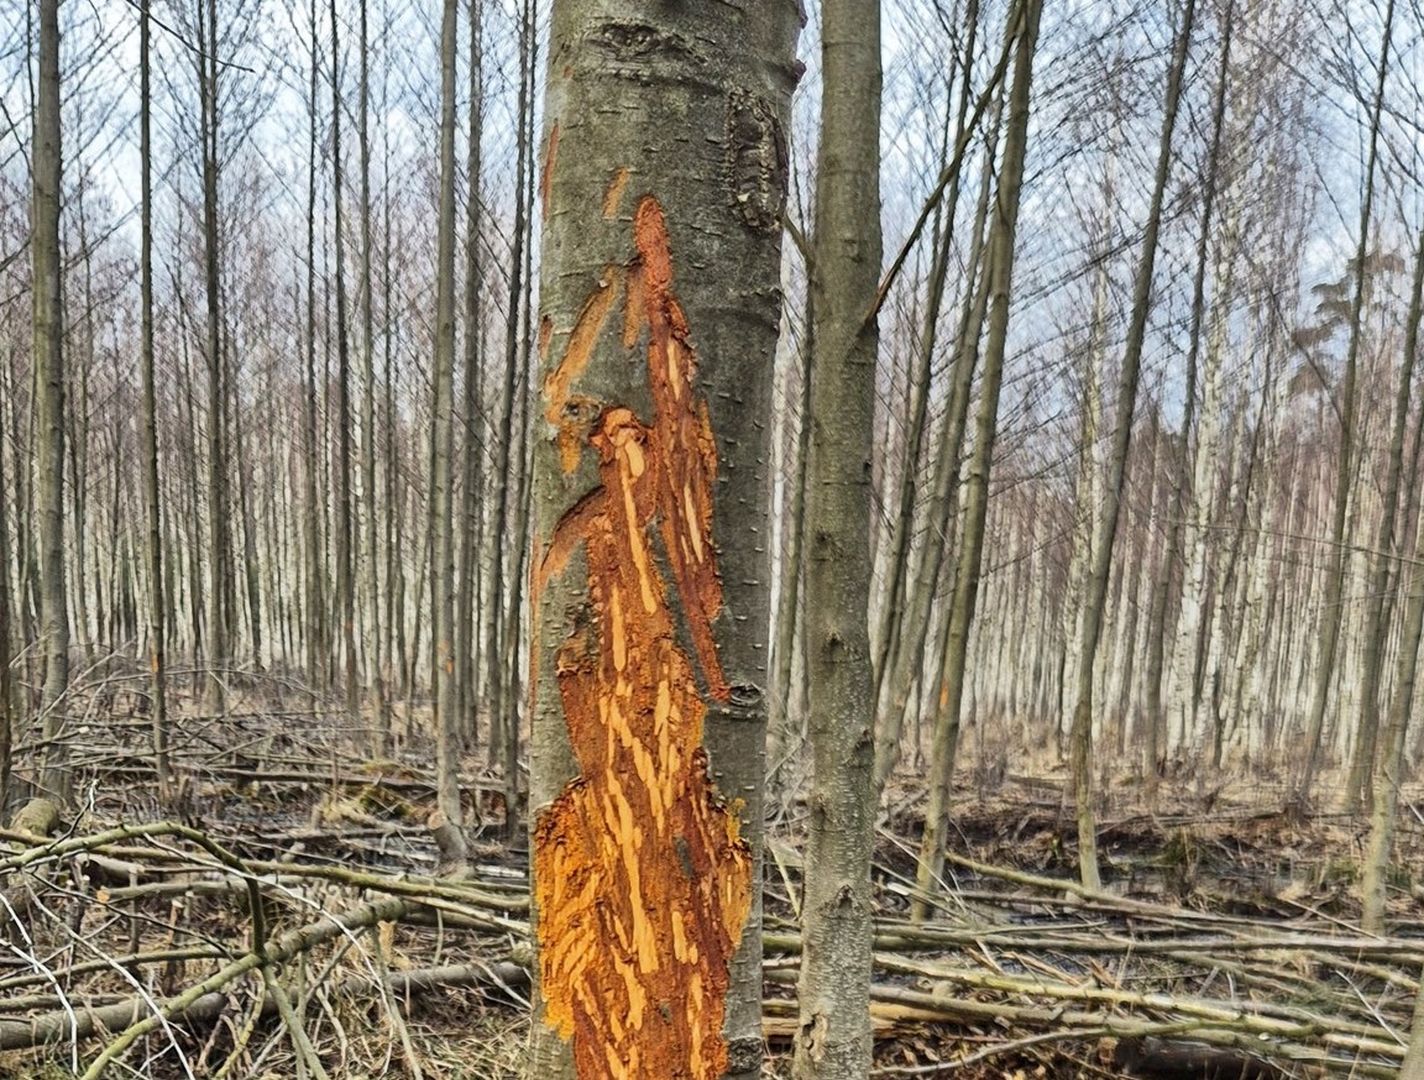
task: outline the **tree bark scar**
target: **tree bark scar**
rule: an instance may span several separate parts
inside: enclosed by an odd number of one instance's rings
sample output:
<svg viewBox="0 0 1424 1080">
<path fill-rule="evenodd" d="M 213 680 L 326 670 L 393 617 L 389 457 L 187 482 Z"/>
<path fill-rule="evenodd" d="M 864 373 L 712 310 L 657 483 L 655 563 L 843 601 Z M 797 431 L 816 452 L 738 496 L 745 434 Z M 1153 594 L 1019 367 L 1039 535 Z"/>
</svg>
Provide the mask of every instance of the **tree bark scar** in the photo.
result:
<svg viewBox="0 0 1424 1080">
<path fill-rule="evenodd" d="M 631 349 L 644 339 L 653 418 L 647 423 L 622 403 L 602 404 L 574 447 L 575 468 L 587 449 L 596 461 L 598 483 L 567 511 L 540 552 L 535 593 L 568 568 L 574 550 L 584 549 L 590 614 L 560 646 L 556 666 L 561 703 L 580 774 L 539 817 L 534 834 L 541 984 L 547 1022 L 572 1043 L 577 1075 L 585 1080 L 717 1080 L 726 1070 L 728 1052 L 722 1035 L 729 966 L 750 907 L 752 858 L 738 825 L 709 779 L 702 739 L 706 709 L 696 668 L 714 699 L 730 696 L 711 629 L 723 602 L 711 532 L 717 455 L 706 405 L 696 383 L 696 358 L 684 312 L 672 290 L 672 265 L 664 214 L 654 198 L 643 197 L 634 216 L 635 258 L 616 274 L 610 271 L 580 313 L 563 357 L 544 382 L 546 415 L 564 445 L 568 407 L 580 399 L 572 391 L 618 295 L 626 297 L 621 343 Z M 673 598 L 687 624 L 695 660 L 680 645 Z M 652 531 L 656 521 L 666 560 L 656 559 Z"/>
<path fill-rule="evenodd" d="M 560 139 L 560 128 L 557 122 L 553 122 L 547 144 L 545 159 L 540 182 L 541 206 L 541 220 L 547 220 L 551 185 L 554 170 L 556 165 Z"/>
<path fill-rule="evenodd" d="M 749 228 L 761 232 L 774 232 L 780 230 L 788 182 L 789 157 L 786 139 L 774 107 L 761 97 L 736 89 L 728 98 L 726 150 L 726 180 L 738 211 Z"/>
<path fill-rule="evenodd" d="M 615 170 L 605 194 L 602 210 L 604 219 L 611 220 L 615 217 L 621 205 L 622 198 L 630 176 L 630 170 L 626 165 Z"/>
</svg>

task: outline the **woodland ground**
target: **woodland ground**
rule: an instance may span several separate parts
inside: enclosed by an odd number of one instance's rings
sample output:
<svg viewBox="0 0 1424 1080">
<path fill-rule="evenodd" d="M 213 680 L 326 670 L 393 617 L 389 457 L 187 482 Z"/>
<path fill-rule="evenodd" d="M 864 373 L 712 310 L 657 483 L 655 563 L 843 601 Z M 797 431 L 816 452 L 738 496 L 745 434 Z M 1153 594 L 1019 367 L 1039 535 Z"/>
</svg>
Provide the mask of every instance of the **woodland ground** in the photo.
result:
<svg viewBox="0 0 1424 1080">
<path fill-rule="evenodd" d="M 1109 776 L 1099 828 L 1106 883 L 1119 905 L 955 865 L 956 894 L 926 930 L 907 923 L 922 794 L 915 782 L 895 781 L 880 831 L 875 870 L 880 921 L 876 1076 L 1316 1076 L 1308 1051 L 1325 1046 L 1340 1064 L 1353 1052 L 1361 1075 L 1390 1075 L 1370 1048 L 1404 1026 L 1419 970 L 1411 947 L 1392 939 L 1379 955 L 1336 948 L 1358 914 L 1353 887 L 1367 827 L 1362 819 L 1324 811 L 1303 821 L 1283 815 L 1284 777 L 1260 774 L 1204 782 L 1201 771 L 1166 778 L 1153 811 L 1130 776 Z M 25 927 L 0 958 L 0 1047 L 33 1018 L 124 1002 L 141 990 L 155 1000 L 184 992 L 242 953 L 252 924 L 242 885 L 183 835 L 117 837 L 100 852 L 79 838 L 176 817 L 267 878 L 262 904 L 268 937 L 385 895 L 413 895 L 438 866 L 426 820 L 433 806 L 431 749 L 423 738 L 404 739 L 396 760 L 372 763 L 359 753 L 360 731 L 298 688 L 267 681 L 243 688 L 222 718 L 184 710 L 174 753 L 185 779 L 172 811 L 159 811 L 139 700 L 113 679 L 70 732 L 87 802 L 80 817 L 62 819 L 55 834 L 83 854 L 37 861 L 17 871 L 13 859 L 36 844 L 12 833 L 3 896 Z M 499 782 L 470 754 L 465 773 L 481 814 L 469 900 L 450 891 L 394 921 L 303 952 L 279 972 L 330 1077 L 520 1077 L 526 1010 L 520 904 L 524 887 L 524 837 L 504 843 Z M 1065 770 L 1051 751 L 1001 744 L 981 763 L 969 738 L 955 806 L 956 855 L 1037 878 L 1074 878 L 1074 826 L 1062 798 Z M 218 1017 L 170 1024 L 140 1039 L 106 1076 L 314 1077 L 301 1059 L 251 974 L 226 981 Z M 772 811 L 766 872 L 768 1043 L 773 1075 L 788 1074 L 803 806 L 784 795 Z M 1116 1021 L 1160 1024 L 1183 1015 L 1174 1003 L 1130 997 L 1152 993 L 1220 1002 L 1267 1020 L 1325 1013 L 1339 1022 L 1318 1046 L 1302 1028 L 1244 1035 L 1285 1047 L 1270 1067 L 1235 1049 L 1214 1058 L 1188 1039 L 1177 1058 L 1139 1038 L 1117 1039 Z M 0 1077 L 61 1077 L 86 1068 L 106 1042 L 61 1040 L 46 1048 L 0 1052 Z M 1424 853 L 1424 808 L 1414 791 L 1401 817 L 1398 865 L 1417 868 Z M 1423 935 L 1421 890 L 1401 869 L 1392 909 L 1401 939 Z M 400 977 L 430 969 L 450 984 L 400 993 Z M 985 1006 L 980 1016 L 942 1012 L 946 994 Z M 1081 1037 L 1062 1040 L 1057 1009 Z M 121 958 L 177 950 L 204 956 Z"/>
</svg>

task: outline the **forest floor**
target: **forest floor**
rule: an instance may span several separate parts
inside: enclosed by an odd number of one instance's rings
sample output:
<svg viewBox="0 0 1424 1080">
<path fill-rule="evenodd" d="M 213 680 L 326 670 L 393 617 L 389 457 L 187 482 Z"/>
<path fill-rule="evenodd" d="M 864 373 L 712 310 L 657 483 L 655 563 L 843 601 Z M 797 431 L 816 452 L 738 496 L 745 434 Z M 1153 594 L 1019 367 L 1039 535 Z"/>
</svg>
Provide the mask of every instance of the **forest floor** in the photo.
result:
<svg viewBox="0 0 1424 1080">
<path fill-rule="evenodd" d="M 139 696 L 108 689 L 70 729 L 85 810 L 55 824 L 48 839 L 5 832 L 0 865 L 0 1077 L 95 1076 L 103 1052 L 114 1058 L 105 1076 L 246 1078 L 519 1077 L 527 1028 L 524 839 L 503 843 L 500 780 L 469 757 L 466 788 L 480 799 L 472 877 L 442 879 L 427 819 L 433 806 L 429 744 L 412 737 L 392 762 L 365 759 L 363 732 L 299 690 L 266 683 L 235 692 L 223 717 L 183 716 L 173 753 L 184 780 L 173 806 L 159 809 Z M 1074 891 L 1075 835 L 1057 755 L 1022 752 L 1023 773 L 966 762 L 955 805 L 951 892 L 928 923 L 909 922 L 922 791 L 897 779 L 877 844 L 876 1077 L 1107 1077 L 1393 1075 L 1424 957 L 1424 891 L 1401 870 L 1391 900 L 1397 937 L 1370 940 L 1359 935 L 1355 874 L 1367 829 L 1358 816 L 1285 816 L 1281 779 L 1261 774 L 1218 784 L 1164 780 L 1154 809 L 1127 777 L 1107 777 L 1100 832 L 1105 892 Z M 773 1075 L 789 1075 L 789 1040 L 795 1029 L 796 920 L 804 807 L 785 800 L 771 817 L 766 858 L 767 1046 Z M 1409 791 L 1396 864 L 1424 866 L 1424 793 Z M 255 916 L 265 939 L 291 945 L 267 983 L 248 960 Z M 303 1019 L 296 1039 L 276 1015 L 288 1003 Z"/>
</svg>

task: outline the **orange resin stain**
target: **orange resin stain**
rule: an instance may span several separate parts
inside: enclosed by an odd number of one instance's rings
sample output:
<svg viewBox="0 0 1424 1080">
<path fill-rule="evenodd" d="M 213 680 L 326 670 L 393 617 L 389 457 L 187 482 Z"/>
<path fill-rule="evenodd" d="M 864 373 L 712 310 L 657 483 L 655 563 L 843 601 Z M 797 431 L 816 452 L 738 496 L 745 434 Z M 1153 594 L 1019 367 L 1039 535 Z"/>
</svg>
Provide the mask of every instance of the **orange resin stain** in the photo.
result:
<svg viewBox="0 0 1424 1080">
<path fill-rule="evenodd" d="M 717 455 L 706 408 L 696 386 L 696 359 L 684 314 L 675 297 L 665 223 L 656 200 L 643 198 L 635 218 L 636 257 L 627 268 L 609 269 L 578 318 L 561 360 L 545 380 L 546 416 L 556 429 L 563 465 L 570 473 L 587 450 L 597 461 L 598 483 L 570 509 L 538 552 L 534 592 L 567 570 L 575 550 L 586 554 L 589 613 L 558 650 L 556 669 L 562 705 L 580 774 L 539 817 L 534 837 L 541 982 L 546 1022 L 572 1041 L 577 1075 L 585 1080 L 716 1080 L 727 1067 L 722 1031 L 729 966 L 751 903 L 751 857 L 736 816 L 725 807 L 708 776 L 702 738 L 706 707 L 696 673 L 716 700 L 729 696 L 711 629 L 723 603 L 711 533 Z M 621 339 L 629 349 L 644 338 L 653 417 L 648 423 L 626 406 L 580 399 L 572 390 L 620 293 L 626 299 Z M 679 620 L 693 645 L 691 657 L 679 642 Z"/>
</svg>

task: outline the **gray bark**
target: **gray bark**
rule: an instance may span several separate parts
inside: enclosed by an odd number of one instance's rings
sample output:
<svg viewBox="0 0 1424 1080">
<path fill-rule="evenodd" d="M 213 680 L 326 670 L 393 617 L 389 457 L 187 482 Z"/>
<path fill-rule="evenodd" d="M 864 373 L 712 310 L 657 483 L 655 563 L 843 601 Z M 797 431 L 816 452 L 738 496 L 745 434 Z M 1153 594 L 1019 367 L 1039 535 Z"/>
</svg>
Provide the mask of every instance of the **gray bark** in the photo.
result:
<svg viewBox="0 0 1424 1080">
<path fill-rule="evenodd" d="M 872 454 L 878 323 L 873 315 L 881 263 L 879 148 L 881 94 L 880 1 L 828 0 L 822 6 L 822 70 L 821 127 L 811 265 L 810 452 L 807 512 L 807 724 L 812 763 L 802 911 L 803 946 L 798 990 L 799 1016 L 793 1075 L 804 1080 L 848 1080 L 869 1073 L 872 1046 L 868 1004 L 873 907 L 869 876 L 874 820 L 874 657 L 867 623 L 871 577 Z"/>
</svg>

